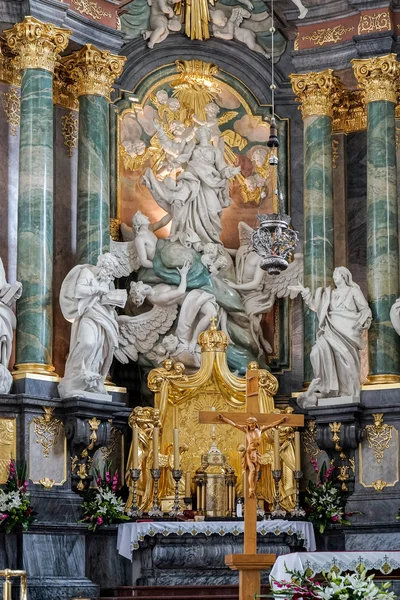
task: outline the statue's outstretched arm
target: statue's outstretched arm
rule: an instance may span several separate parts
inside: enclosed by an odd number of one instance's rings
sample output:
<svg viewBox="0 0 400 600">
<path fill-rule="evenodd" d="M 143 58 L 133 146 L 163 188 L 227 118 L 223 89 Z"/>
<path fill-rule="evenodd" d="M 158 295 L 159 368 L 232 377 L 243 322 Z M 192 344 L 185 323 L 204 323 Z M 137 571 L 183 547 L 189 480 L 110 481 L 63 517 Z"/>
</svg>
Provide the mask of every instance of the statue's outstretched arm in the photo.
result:
<svg viewBox="0 0 400 600">
<path fill-rule="evenodd" d="M 221 414 L 218 414 L 218 418 L 227 424 L 231 425 L 232 426 L 241 431 L 247 432 L 245 431 L 247 430 L 246 426 L 237 424 L 231 420 Z"/>
<path fill-rule="evenodd" d="M 260 430 L 261 432 L 262 433 L 267 430 L 271 429 L 281 424 L 282 423 L 287 421 L 288 417 L 286 416 L 285 416 L 269 424 L 262 426 Z"/>
</svg>

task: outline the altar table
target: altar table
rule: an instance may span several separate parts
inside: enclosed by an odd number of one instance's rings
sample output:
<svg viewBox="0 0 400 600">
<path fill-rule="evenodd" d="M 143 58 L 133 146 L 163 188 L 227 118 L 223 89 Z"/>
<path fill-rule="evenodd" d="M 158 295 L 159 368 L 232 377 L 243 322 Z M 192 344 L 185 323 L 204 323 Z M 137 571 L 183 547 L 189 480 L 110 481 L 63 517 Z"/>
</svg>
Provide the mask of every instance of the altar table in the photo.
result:
<svg viewBox="0 0 400 600">
<path fill-rule="evenodd" d="M 168 536 L 172 534 L 180 536 L 187 534 L 194 536 L 201 534 L 206 536 L 217 535 L 224 536 L 228 534 L 236 536 L 244 533 L 244 521 L 235 521 L 163 522 L 124 523 L 119 525 L 118 530 L 117 548 L 120 555 L 132 561 L 132 553 L 139 548 L 139 543 L 143 541 L 146 536 L 154 536 L 158 534 Z M 316 547 L 313 525 L 309 522 L 278 520 L 265 520 L 257 522 L 257 531 L 259 535 L 264 536 L 272 533 L 277 536 L 283 533 L 291 535 L 295 534 L 299 540 L 303 540 L 306 551 L 313 552 Z"/>
<path fill-rule="evenodd" d="M 368 571 L 378 571 L 387 576 L 395 570 L 400 569 L 400 552 L 378 552 L 374 551 L 368 552 L 357 551 L 353 552 L 345 552 L 318 552 L 304 553 L 296 552 L 289 554 L 278 556 L 276 561 L 270 573 L 270 580 L 282 581 L 283 580 L 290 580 L 290 575 L 286 572 L 286 568 L 291 571 L 295 570 L 305 572 L 310 576 L 324 572 L 329 572 L 332 568 L 338 573 L 345 571 L 355 571 L 362 565 Z"/>
</svg>

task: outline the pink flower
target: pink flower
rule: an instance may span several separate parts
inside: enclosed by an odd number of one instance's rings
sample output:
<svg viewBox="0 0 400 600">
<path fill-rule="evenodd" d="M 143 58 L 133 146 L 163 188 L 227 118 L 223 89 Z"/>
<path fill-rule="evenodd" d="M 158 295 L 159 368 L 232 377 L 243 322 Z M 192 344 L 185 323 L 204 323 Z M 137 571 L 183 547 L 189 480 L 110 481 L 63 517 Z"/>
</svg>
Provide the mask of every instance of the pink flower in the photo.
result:
<svg viewBox="0 0 400 600">
<path fill-rule="evenodd" d="M 96 479 L 96 483 L 98 487 L 100 487 L 102 483 L 102 479 L 100 475 L 98 475 L 98 477 Z"/>
<path fill-rule="evenodd" d="M 338 515 L 335 515 L 331 517 L 331 521 L 334 522 L 339 522 L 340 518 Z"/>
<path fill-rule="evenodd" d="M 109 471 L 107 471 L 105 475 L 105 479 L 107 484 L 111 482 L 111 475 Z"/>
<path fill-rule="evenodd" d="M 118 473 L 118 471 L 117 470 L 112 480 L 112 491 L 115 492 L 117 490 L 119 478 Z"/>
<path fill-rule="evenodd" d="M 7 519 L 9 515 L 5 513 L 1 513 L 3 514 L 0 514 L 0 520 L 1 522 Z"/>
<path fill-rule="evenodd" d="M 316 473 L 320 472 L 319 471 L 317 460 L 313 457 L 311 459 L 311 463 Z"/>
<path fill-rule="evenodd" d="M 98 518 L 97 516 L 97 525 L 99 525 L 103 524 L 103 518 L 99 516 Z"/>
</svg>

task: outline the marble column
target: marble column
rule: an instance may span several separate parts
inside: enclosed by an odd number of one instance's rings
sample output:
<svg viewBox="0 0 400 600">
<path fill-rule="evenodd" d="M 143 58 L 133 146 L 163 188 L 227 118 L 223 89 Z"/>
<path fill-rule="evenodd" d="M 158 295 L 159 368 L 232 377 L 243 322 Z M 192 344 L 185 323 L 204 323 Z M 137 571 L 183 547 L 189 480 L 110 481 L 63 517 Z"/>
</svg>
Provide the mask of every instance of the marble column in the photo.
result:
<svg viewBox="0 0 400 600">
<path fill-rule="evenodd" d="M 300 101 L 304 125 L 304 145 L 303 149 L 304 167 L 304 285 L 314 291 L 319 287 L 325 287 L 331 284 L 334 262 L 333 203 L 332 176 L 332 116 L 334 95 L 340 86 L 339 80 L 333 75 L 333 71 L 329 69 L 318 73 L 295 74 L 290 76 L 294 93 Z M 304 373 L 305 385 L 314 377 L 309 355 L 316 338 L 318 323 L 315 313 L 305 306 L 304 313 Z"/>
<path fill-rule="evenodd" d="M 400 383 L 400 340 L 391 324 L 389 316 L 390 309 L 399 294 L 398 214 L 396 176 L 396 146 L 395 107 L 397 99 L 397 80 L 399 71 L 395 53 L 380 57 L 367 59 L 356 59 L 352 61 L 355 75 L 364 92 L 367 106 L 367 273 L 368 299 L 373 317 L 368 339 L 369 353 L 369 383 Z"/>
<path fill-rule="evenodd" d="M 109 100 L 112 84 L 122 72 L 126 57 L 114 55 L 107 51 L 98 49 L 88 43 L 80 50 L 63 59 L 63 64 L 75 82 L 79 103 L 78 163 L 77 240 L 77 262 L 95 264 L 99 255 L 109 250 L 110 228 L 110 177 L 109 154 Z"/>
<path fill-rule="evenodd" d="M 53 246 L 53 105 L 52 86 L 54 67 L 59 55 L 67 46 L 71 31 L 53 26 L 29 16 L 3 33 L 9 46 L 19 57 L 22 75 L 21 87 L 20 143 L 19 164 L 17 277 L 23 284 L 22 296 L 17 303 L 16 372 L 23 375 L 24 373 L 51 374 L 54 370 L 52 363 L 53 331 L 52 312 Z"/>
</svg>

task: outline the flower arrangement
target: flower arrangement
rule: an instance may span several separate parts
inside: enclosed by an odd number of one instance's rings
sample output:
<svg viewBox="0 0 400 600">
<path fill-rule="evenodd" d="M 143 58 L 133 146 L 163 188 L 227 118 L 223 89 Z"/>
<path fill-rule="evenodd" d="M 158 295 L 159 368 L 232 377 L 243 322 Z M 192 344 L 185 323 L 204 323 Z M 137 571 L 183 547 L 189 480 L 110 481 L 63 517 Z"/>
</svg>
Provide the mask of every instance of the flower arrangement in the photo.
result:
<svg viewBox="0 0 400 600">
<path fill-rule="evenodd" d="M 0 490 L 0 525 L 5 528 L 7 534 L 11 532 L 16 525 L 21 525 L 26 531 L 35 519 L 35 514 L 30 504 L 29 495 L 27 492 L 28 482 L 26 478 L 26 466 L 18 467 L 11 458 L 9 466 L 9 474 L 5 485 L 5 489 Z"/>
<path fill-rule="evenodd" d="M 394 593 L 388 591 L 392 583 L 386 582 L 379 586 L 373 582 L 374 574 L 367 577 L 367 573 L 365 569 L 361 569 L 359 573 L 355 573 L 342 575 L 331 572 L 323 575 L 322 581 L 317 581 L 313 578 L 310 578 L 298 571 L 287 571 L 291 577 L 291 581 L 273 581 L 271 586 L 274 596 L 290 597 L 295 600 L 394 600 L 396 597 Z"/>
<path fill-rule="evenodd" d="M 109 463 L 105 465 L 102 476 L 96 469 L 95 473 L 97 488 L 90 489 L 84 492 L 84 499 L 82 505 L 83 517 L 78 523 L 87 523 L 89 531 L 95 531 L 98 526 L 104 525 L 108 525 L 122 521 L 129 520 L 128 516 L 124 514 L 124 504 L 121 498 L 117 498 L 117 493 L 119 478 L 118 471 L 112 476 Z"/>
<path fill-rule="evenodd" d="M 314 469 L 318 476 L 316 482 L 309 482 L 306 493 L 305 501 L 308 506 L 307 514 L 309 519 L 314 525 L 318 527 L 320 533 L 324 533 L 327 525 L 331 523 L 344 524 L 351 524 L 343 518 L 345 517 L 344 507 L 345 503 L 344 498 L 339 489 L 335 487 L 331 478 L 334 468 L 332 463 L 327 470 L 325 462 L 319 470 L 316 459 L 312 458 L 311 461 Z"/>
</svg>

